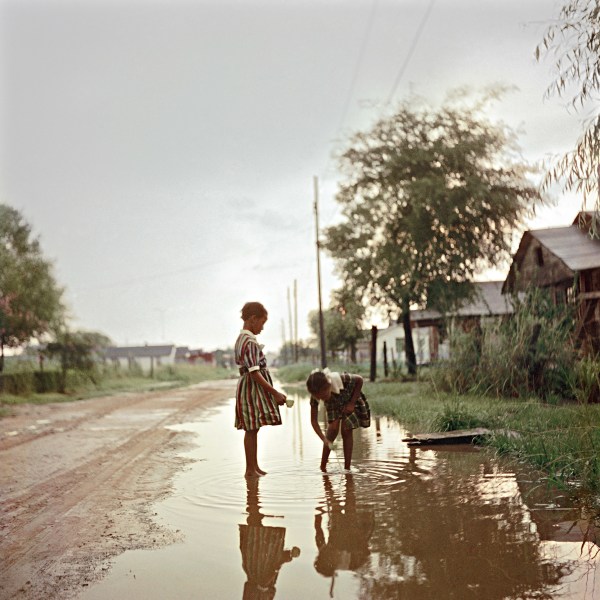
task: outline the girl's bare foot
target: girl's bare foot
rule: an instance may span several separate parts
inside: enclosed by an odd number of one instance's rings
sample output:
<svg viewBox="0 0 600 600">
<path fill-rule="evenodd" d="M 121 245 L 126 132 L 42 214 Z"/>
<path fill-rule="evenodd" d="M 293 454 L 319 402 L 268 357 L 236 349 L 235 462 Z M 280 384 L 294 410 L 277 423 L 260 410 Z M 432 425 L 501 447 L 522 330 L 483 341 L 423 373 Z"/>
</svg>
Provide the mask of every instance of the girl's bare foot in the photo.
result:
<svg viewBox="0 0 600 600">
<path fill-rule="evenodd" d="M 267 474 L 267 472 L 266 472 L 258 467 L 257 466 L 256 471 L 257 473 L 262 476 Z"/>
<path fill-rule="evenodd" d="M 261 475 L 256 471 L 246 471 L 244 475 L 247 478 L 253 478 L 258 477 Z"/>
</svg>

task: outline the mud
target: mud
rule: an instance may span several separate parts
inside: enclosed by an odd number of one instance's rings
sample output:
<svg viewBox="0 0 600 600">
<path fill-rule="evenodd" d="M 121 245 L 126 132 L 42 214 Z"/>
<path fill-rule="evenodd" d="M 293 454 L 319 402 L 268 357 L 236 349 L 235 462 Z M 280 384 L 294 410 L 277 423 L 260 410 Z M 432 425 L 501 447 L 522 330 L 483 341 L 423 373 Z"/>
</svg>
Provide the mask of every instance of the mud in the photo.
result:
<svg viewBox="0 0 600 600">
<path fill-rule="evenodd" d="M 86 587 L 106 574 L 113 558 L 127 550 L 139 548 L 157 548 L 181 539 L 180 533 L 156 522 L 153 505 L 171 492 L 173 476 L 190 461 L 179 454 L 190 445 L 190 434 L 173 430 L 167 426 L 197 419 L 232 395 L 235 382 L 225 381 L 171 391 L 121 395 L 72 403 L 16 407 L 14 416 L 0 420 L 0 555 L 1 559 L 0 598 L 46 599 L 75 597 Z"/>
</svg>

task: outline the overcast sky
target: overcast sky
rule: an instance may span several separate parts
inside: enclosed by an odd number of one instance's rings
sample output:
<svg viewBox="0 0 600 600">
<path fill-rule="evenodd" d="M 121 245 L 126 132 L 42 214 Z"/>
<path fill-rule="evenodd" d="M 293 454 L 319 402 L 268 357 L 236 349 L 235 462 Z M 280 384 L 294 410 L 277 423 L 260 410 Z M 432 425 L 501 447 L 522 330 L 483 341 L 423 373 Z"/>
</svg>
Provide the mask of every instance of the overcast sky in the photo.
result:
<svg viewBox="0 0 600 600">
<path fill-rule="evenodd" d="M 532 53 L 561 4 L 550 0 L 273 0 L 108 1 L 0 0 L 0 140 L 0 201 L 19 209 L 40 238 L 45 255 L 55 262 L 57 280 L 64 288 L 74 327 L 102 331 L 119 344 L 171 342 L 209 350 L 231 345 L 241 325 L 239 310 L 246 300 L 263 300 L 271 317 L 261 338 L 274 351 L 282 340 L 282 320 L 288 329 L 287 291 L 297 279 L 299 337 L 309 337 L 306 314 L 317 306 L 312 176 L 320 176 L 321 226 L 333 224 L 339 215 L 334 199 L 338 176 L 332 153 L 340 149 L 351 132 L 370 126 L 390 98 L 395 101 L 414 91 L 435 103 L 450 89 L 464 84 L 479 87 L 497 82 L 519 87 L 497 107 L 497 114 L 518 131 L 525 156 L 531 161 L 572 148 L 580 130 L 578 118 L 568 114 L 561 101 L 542 98 L 552 78 L 550 61 L 536 63 Z M 570 198 L 539 214 L 531 227 L 567 224 L 578 211 L 578 199 Z M 324 301 L 338 284 L 330 260 L 323 259 Z"/>
</svg>

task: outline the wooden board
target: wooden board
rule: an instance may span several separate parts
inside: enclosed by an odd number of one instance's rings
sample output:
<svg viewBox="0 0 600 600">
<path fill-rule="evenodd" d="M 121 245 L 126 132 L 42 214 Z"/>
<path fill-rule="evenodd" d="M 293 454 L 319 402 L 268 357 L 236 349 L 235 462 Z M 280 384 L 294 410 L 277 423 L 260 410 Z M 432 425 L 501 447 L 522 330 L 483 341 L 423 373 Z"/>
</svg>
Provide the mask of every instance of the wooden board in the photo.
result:
<svg viewBox="0 0 600 600">
<path fill-rule="evenodd" d="M 409 446 L 420 445 L 455 444 L 461 443 L 466 444 L 473 443 L 476 438 L 492 434 L 492 431 L 486 428 L 475 428 L 467 430 L 460 430 L 445 432 L 440 432 L 416 434 L 409 438 L 404 438 L 402 441 L 406 442 Z"/>
</svg>

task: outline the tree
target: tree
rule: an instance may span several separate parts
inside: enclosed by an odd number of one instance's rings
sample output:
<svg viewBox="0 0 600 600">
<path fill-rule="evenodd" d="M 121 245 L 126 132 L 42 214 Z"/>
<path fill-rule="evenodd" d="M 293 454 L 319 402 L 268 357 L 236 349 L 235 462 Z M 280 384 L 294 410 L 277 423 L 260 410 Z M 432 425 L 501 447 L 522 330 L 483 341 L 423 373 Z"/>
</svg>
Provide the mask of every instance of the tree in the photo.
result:
<svg viewBox="0 0 600 600">
<path fill-rule="evenodd" d="M 555 162 L 549 169 L 544 182 L 545 188 L 554 182 L 563 181 L 565 189 L 582 193 L 584 210 L 590 197 L 594 199 L 593 204 L 595 211 L 600 211 L 600 192 L 599 188 L 600 166 L 600 0 L 569 0 L 561 9 L 558 18 L 547 30 L 542 42 L 536 49 L 536 58 L 552 55 L 557 76 L 546 91 L 547 98 L 555 94 L 561 97 L 569 96 L 569 104 L 573 109 L 587 113 L 583 123 L 583 132 L 574 149 Z M 598 214 L 593 226 L 598 233 Z"/>
<path fill-rule="evenodd" d="M 514 134 L 509 128 L 492 122 L 484 114 L 494 94 L 481 94 L 476 97 L 458 96 L 445 102 L 437 111 L 410 101 L 403 101 L 395 114 L 378 121 L 370 131 L 356 133 L 339 161 L 345 178 L 335 199 L 341 204 L 345 220 L 327 230 L 325 246 L 335 260 L 347 287 L 365 295 L 373 304 L 399 310 L 405 331 L 405 349 L 409 373 L 416 373 L 416 360 L 410 324 L 410 307 L 437 308 L 451 299 L 456 303 L 473 293 L 472 278 L 481 268 L 509 257 L 511 231 L 540 196 L 527 178 L 530 168 L 519 158 Z"/>
<path fill-rule="evenodd" d="M 0 373 L 4 366 L 4 347 L 17 347 L 27 342 L 30 338 L 42 335 L 63 320 L 64 308 L 61 301 L 63 291 L 57 284 L 54 278 L 52 264 L 43 257 L 38 238 L 32 238 L 31 229 L 19 212 L 8 206 L 0 204 Z"/>
<path fill-rule="evenodd" d="M 332 300 L 330 306 L 324 313 L 324 323 L 326 346 L 334 356 L 336 352 L 346 350 L 350 351 L 350 358 L 352 362 L 356 362 L 356 347 L 358 340 L 363 337 L 362 322 L 366 308 L 360 303 L 349 289 L 342 288 L 332 292 Z M 318 338 L 319 332 L 319 318 L 318 311 L 312 311 L 309 315 L 309 323 L 312 331 Z"/>
<path fill-rule="evenodd" d="M 61 373 L 59 390 L 62 394 L 66 391 L 67 373 L 69 369 L 76 370 L 89 377 L 92 382 L 96 383 L 96 365 L 97 355 L 101 353 L 102 349 L 111 344 L 110 338 L 98 332 L 74 331 L 76 332 L 62 331 L 56 337 L 56 341 L 47 344 L 45 354 L 51 358 L 59 358 L 61 367 Z"/>
</svg>

